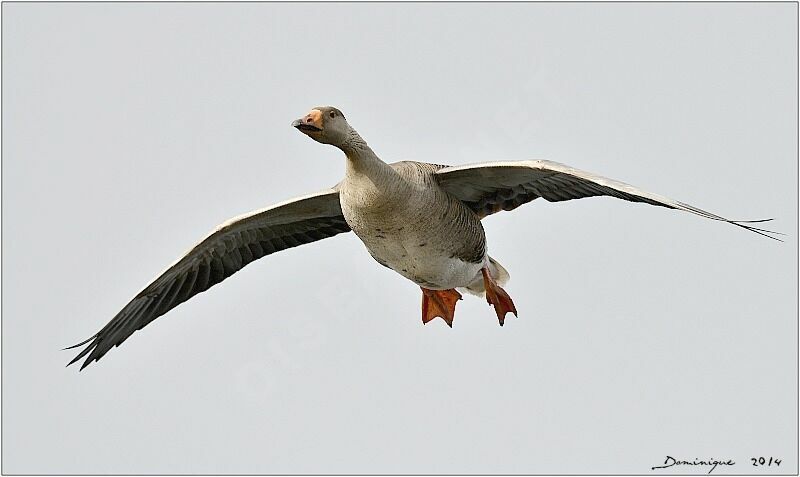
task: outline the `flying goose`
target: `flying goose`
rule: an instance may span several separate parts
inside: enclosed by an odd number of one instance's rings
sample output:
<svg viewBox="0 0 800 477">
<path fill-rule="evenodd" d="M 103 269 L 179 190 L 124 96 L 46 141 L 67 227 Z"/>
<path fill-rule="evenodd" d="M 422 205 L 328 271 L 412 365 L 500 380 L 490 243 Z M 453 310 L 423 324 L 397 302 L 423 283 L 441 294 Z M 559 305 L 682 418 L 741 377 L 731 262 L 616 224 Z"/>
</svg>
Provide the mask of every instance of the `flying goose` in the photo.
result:
<svg viewBox="0 0 800 477">
<path fill-rule="evenodd" d="M 502 287 L 510 279 L 507 270 L 489 255 L 481 219 L 502 210 L 509 211 L 540 197 L 552 202 L 598 196 L 607 196 L 689 212 L 710 219 L 725 222 L 776 240 L 775 233 L 749 224 L 770 220 L 736 221 L 612 180 L 551 161 L 490 162 L 456 167 L 409 161 L 387 164 L 378 157 L 336 107 L 317 107 L 291 125 L 317 142 L 338 147 L 346 156 L 345 178 L 335 187 L 286 201 L 227 220 L 186 253 L 135 296 L 113 319 L 89 339 L 66 349 L 87 345 L 68 365 L 87 356 L 80 369 L 104 356 L 111 348 L 124 342 L 130 335 L 183 302 L 228 278 L 252 261 L 273 253 L 353 230 L 375 260 L 417 284 L 422 289 L 422 320 L 424 324 L 439 316 L 452 328 L 456 302 L 462 298 L 460 290 L 484 296 L 493 308 L 502 327 L 506 313 L 518 314 L 512 299 Z"/>
</svg>

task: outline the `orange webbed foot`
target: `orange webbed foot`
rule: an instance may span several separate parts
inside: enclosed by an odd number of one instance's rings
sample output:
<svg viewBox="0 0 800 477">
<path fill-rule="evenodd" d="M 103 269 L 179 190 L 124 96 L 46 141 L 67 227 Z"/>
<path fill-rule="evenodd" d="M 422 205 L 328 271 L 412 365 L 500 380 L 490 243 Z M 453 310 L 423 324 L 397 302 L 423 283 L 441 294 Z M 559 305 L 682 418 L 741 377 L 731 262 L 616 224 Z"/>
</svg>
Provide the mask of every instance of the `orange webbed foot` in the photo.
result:
<svg viewBox="0 0 800 477">
<path fill-rule="evenodd" d="M 462 299 L 462 295 L 454 289 L 444 290 L 432 290 L 420 287 L 423 293 L 422 300 L 422 317 L 423 325 L 437 317 L 443 318 L 447 325 L 452 328 L 452 325 L 457 301 Z"/>
<path fill-rule="evenodd" d="M 517 311 L 511 298 L 495 281 L 489 272 L 487 268 L 483 268 L 482 271 L 487 302 L 494 307 L 496 313 L 501 327 L 504 323 L 505 315 L 510 312 L 517 316 Z"/>
</svg>

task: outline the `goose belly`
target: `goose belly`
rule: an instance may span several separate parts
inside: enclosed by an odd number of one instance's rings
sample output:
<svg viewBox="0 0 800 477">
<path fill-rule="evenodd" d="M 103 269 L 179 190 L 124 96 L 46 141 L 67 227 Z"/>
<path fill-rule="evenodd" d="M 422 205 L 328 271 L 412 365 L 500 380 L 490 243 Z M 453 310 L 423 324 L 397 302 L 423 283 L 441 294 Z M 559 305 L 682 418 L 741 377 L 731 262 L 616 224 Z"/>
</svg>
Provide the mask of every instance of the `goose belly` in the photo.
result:
<svg viewBox="0 0 800 477">
<path fill-rule="evenodd" d="M 370 230 L 364 230 L 359 227 L 353 229 L 365 245 L 369 252 L 376 261 L 421 286 L 430 289 L 451 289 L 457 287 L 464 287 L 473 282 L 482 269 L 482 263 L 471 263 L 454 256 L 444 248 L 417 234 L 411 233 L 404 233 L 405 229 L 400 230 L 383 227 L 374 227 Z"/>
<path fill-rule="evenodd" d="M 359 175 L 348 176 L 342 184 L 340 199 L 343 216 L 355 234 L 359 237 L 375 260 L 421 286 L 430 289 L 449 289 L 470 285 L 479 275 L 485 259 L 485 237 L 479 219 L 459 201 L 449 196 L 423 171 L 416 175 L 416 166 L 405 164 L 406 172 L 388 184 L 365 179 Z"/>
</svg>

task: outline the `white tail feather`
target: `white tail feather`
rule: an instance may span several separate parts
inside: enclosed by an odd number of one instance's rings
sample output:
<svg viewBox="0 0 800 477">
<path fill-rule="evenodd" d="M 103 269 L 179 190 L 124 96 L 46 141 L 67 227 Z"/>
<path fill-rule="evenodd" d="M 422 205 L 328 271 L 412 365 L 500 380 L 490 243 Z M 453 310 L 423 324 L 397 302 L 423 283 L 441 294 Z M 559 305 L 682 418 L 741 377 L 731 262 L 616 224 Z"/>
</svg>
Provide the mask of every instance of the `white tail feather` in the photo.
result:
<svg viewBox="0 0 800 477">
<path fill-rule="evenodd" d="M 489 271 L 499 286 L 504 287 L 510 278 L 510 274 L 502 265 L 491 257 L 488 257 L 489 263 Z M 462 291 L 479 296 L 483 296 L 485 292 L 482 274 L 479 274 L 473 282 L 469 286 L 456 288 L 457 290 Z"/>
</svg>

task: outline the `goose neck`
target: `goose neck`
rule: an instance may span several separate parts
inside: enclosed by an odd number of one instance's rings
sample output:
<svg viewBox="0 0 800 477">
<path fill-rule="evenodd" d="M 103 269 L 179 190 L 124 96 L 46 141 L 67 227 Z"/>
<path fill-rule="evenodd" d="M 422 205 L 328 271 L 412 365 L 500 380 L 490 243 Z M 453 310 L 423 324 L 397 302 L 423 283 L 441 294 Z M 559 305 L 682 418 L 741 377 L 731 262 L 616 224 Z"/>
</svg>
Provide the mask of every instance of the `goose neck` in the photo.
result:
<svg viewBox="0 0 800 477">
<path fill-rule="evenodd" d="M 348 178 L 366 178 L 376 184 L 383 183 L 391 178 L 395 171 L 387 164 L 381 160 L 360 136 L 354 130 L 346 142 L 341 147 L 347 158 L 347 169 L 346 174 Z"/>
</svg>

